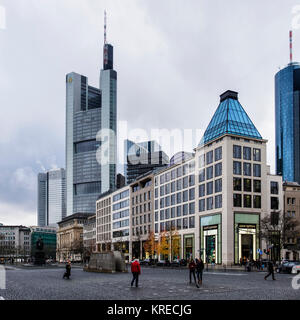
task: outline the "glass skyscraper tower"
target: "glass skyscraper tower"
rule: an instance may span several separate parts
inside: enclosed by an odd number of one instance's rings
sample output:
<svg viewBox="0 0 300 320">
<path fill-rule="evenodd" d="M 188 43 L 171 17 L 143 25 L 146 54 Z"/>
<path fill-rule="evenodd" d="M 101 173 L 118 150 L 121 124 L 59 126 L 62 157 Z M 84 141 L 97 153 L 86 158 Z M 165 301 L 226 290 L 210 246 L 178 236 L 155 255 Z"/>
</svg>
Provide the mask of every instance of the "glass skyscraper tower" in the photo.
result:
<svg viewBox="0 0 300 320">
<path fill-rule="evenodd" d="M 300 64 L 294 62 L 278 72 L 275 77 L 275 110 L 276 132 L 276 173 L 283 176 L 283 181 L 294 181 L 300 183 L 300 98 Z"/>
<path fill-rule="evenodd" d="M 78 74 L 73 72 L 67 75 L 66 80 L 66 170 L 67 192 L 67 216 L 71 215 L 75 213 L 96 213 L 96 201 L 100 194 L 110 189 L 115 188 L 116 178 L 116 122 L 117 104 L 116 100 L 117 74 L 113 69 L 113 47 L 105 42 L 104 49 L 104 58 L 103 69 L 100 76 L 100 89 L 89 86 L 87 77 Z M 104 154 L 98 154 L 101 145 L 105 143 L 105 138 L 102 142 L 97 135 L 102 129 L 111 129 L 114 134 L 109 134 L 109 162 L 107 165 L 103 160 Z"/>
</svg>

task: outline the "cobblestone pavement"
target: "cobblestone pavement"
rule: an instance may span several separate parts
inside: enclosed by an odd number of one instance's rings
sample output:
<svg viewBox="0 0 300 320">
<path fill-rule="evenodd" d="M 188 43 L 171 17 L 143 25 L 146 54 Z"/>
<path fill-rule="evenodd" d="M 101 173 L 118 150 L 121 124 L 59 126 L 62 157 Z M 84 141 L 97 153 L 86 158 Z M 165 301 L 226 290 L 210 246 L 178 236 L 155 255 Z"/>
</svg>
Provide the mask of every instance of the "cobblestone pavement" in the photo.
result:
<svg viewBox="0 0 300 320">
<path fill-rule="evenodd" d="M 79 268 L 73 268 L 71 280 L 62 280 L 64 271 L 62 268 L 42 269 L 21 269 L 15 268 L 6 271 L 6 290 L 0 290 L 0 299 L 11 300 L 51 300 L 55 299 L 62 300 L 78 299 L 83 300 L 146 300 L 150 299 L 158 300 L 162 299 L 169 300 L 205 300 L 209 299 L 242 300 L 261 299 L 268 300 L 295 299 L 300 300 L 300 290 L 294 290 L 291 283 L 294 276 L 286 274 L 276 274 L 276 282 L 269 278 L 266 282 L 264 278 L 265 272 L 223 272 L 214 271 L 204 272 L 203 284 L 199 290 L 194 284 L 190 285 L 188 270 L 183 270 L 156 268 L 143 268 L 139 288 L 130 288 L 131 273 L 106 274 L 98 273 L 88 273 Z"/>
</svg>

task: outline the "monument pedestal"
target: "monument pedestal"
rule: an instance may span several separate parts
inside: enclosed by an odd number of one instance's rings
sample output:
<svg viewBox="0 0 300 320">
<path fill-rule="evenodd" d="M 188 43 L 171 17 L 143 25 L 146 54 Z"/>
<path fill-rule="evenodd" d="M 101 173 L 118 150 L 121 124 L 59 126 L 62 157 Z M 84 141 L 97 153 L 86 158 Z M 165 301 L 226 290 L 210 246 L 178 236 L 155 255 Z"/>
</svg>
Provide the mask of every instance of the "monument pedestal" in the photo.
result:
<svg viewBox="0 0 300 320">
<path fill-rule="evenodd" d="M 44 265 L 46 263 L 45 258 L 45 253 L 43 252 L 36 252 L 35 255 L 34 265 Z"/>
</svg>

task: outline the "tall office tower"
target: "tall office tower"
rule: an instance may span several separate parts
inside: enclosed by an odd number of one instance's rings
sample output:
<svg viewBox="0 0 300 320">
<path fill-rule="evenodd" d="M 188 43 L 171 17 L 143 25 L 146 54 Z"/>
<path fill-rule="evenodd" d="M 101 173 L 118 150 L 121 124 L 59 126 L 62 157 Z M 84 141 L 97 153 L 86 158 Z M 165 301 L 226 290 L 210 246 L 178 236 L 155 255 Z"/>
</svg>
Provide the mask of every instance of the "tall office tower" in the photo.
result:
<svg viewBox="0 0 300 320">
<path fill-rule="evenodd" d="M 96 158 L 96 152 L 101 143 L 96 140 L 96 136 L 101 127 L 101 93 L 99 89 L 89 86 L 88 81 L 86 77 L 73 72 L 67 75 L 66 84 L 66 169 L 67 191 L 67 216 L 77 213 L 91 213 L 95 212 L 95 204 L 98 197 L 101 192 L 101 168 Z"/>
<path fill-rule="evenodd" d="M 38 174 L 38 226 L 42 227 L 47 226 L 57 226 L 57 223 L 63 219 L 66 215 L 66 192 L 65 169 L 55 169 L 48 172 Z"/>
<path fill-rule="evenodd" d="M 66 168 L 67 190 L 67 216 L 71 215 L 75 213 L 96 213 L 96 201 L 100 194 L 110 189 L 115 188 L 116 178 L 116 112 L 116 107 L 117 73 L 113 69 L 113 47 L 106 43 L 106 36 L 105 36 L 103 69 L 100 76 L 100 89 L 89 86 L 87 77 L 78 74 L 73 72 L 67 75 L 66 80 Z M 100 130 L 105 134 L 104 129 L 108 129 L 113 130 L 102 140 L 98 142 L 96 138 Z M 109 146 L 108 152 L 106 152 L 105 146 Z M 103 147 L 99 150 L 100 145 Z M 100 150 L 104 150 L 103 154 Z"/>
<path fill-rule="evenodd" d="M 166 153 L 161 150 L 161 146 L 155 141 L 150 141 L 138 143 L 135 143 L 129 140 L 125 140 L 125 164 L 124 168 L 125 176 L 127 184 L 131 183 L 138 177 L 153 170 L 165 167 L 169 164 L 169 158 Z"/>
<path fill-rule="evenodd" d="M 115 188 L 116 180 L 116 170 L 117 148 L 117 73 L 113 68 L 113 46 L 107 43 L 106 36 L 106 13 L 105 15 L 105 26 L 104 43 L 103 66 L 100 75 L 100 88 L 102 95 L 101 122 L 101 127 L 106 137 L 103 143 L 101 158 L 101 191 L 102 193 Z"/>
<path fill-rule="evenodd" d="M 48 216 L 47 212 L 48 210 L 47 206 L 48 200 L 47 201 L 48 188 L 47 177 L 47 173 L 39 173 L 38 176 L 37 205 L 37 214 L 38 226 L 42 227 L 47 226 L 48 220 Z"/>
<path fill-rule="evenodd" d="M 291 54 L 290 62 L 286 67 L 278 72 L 275 77 L 275 110 L 276 132 L 276 173 L 283 176 L 283 181 L 292 181 L 300 183 L 300 64 L 296 62 L 292 62 L 292 56 Z"/>
</svg>

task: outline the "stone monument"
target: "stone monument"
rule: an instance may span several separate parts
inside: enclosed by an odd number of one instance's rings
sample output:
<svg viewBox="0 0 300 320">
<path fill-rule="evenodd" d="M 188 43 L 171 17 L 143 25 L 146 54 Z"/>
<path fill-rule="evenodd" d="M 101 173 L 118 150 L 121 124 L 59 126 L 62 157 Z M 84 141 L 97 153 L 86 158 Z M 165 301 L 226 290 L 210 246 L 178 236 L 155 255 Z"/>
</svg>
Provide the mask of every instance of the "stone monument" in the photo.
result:
<svg viewBox="0 0 300 320">
<path fill-rule="evenodd" d="M 45 253 L 43 249 L 44 249 L 44 245 L 43 240 L 42 238 L 39 238 L 36 243 L 36 247 L 34 259 L 34 264 L 37 265 L 44 265 L 46 263 L 45 260 Z"/>
</svg>

